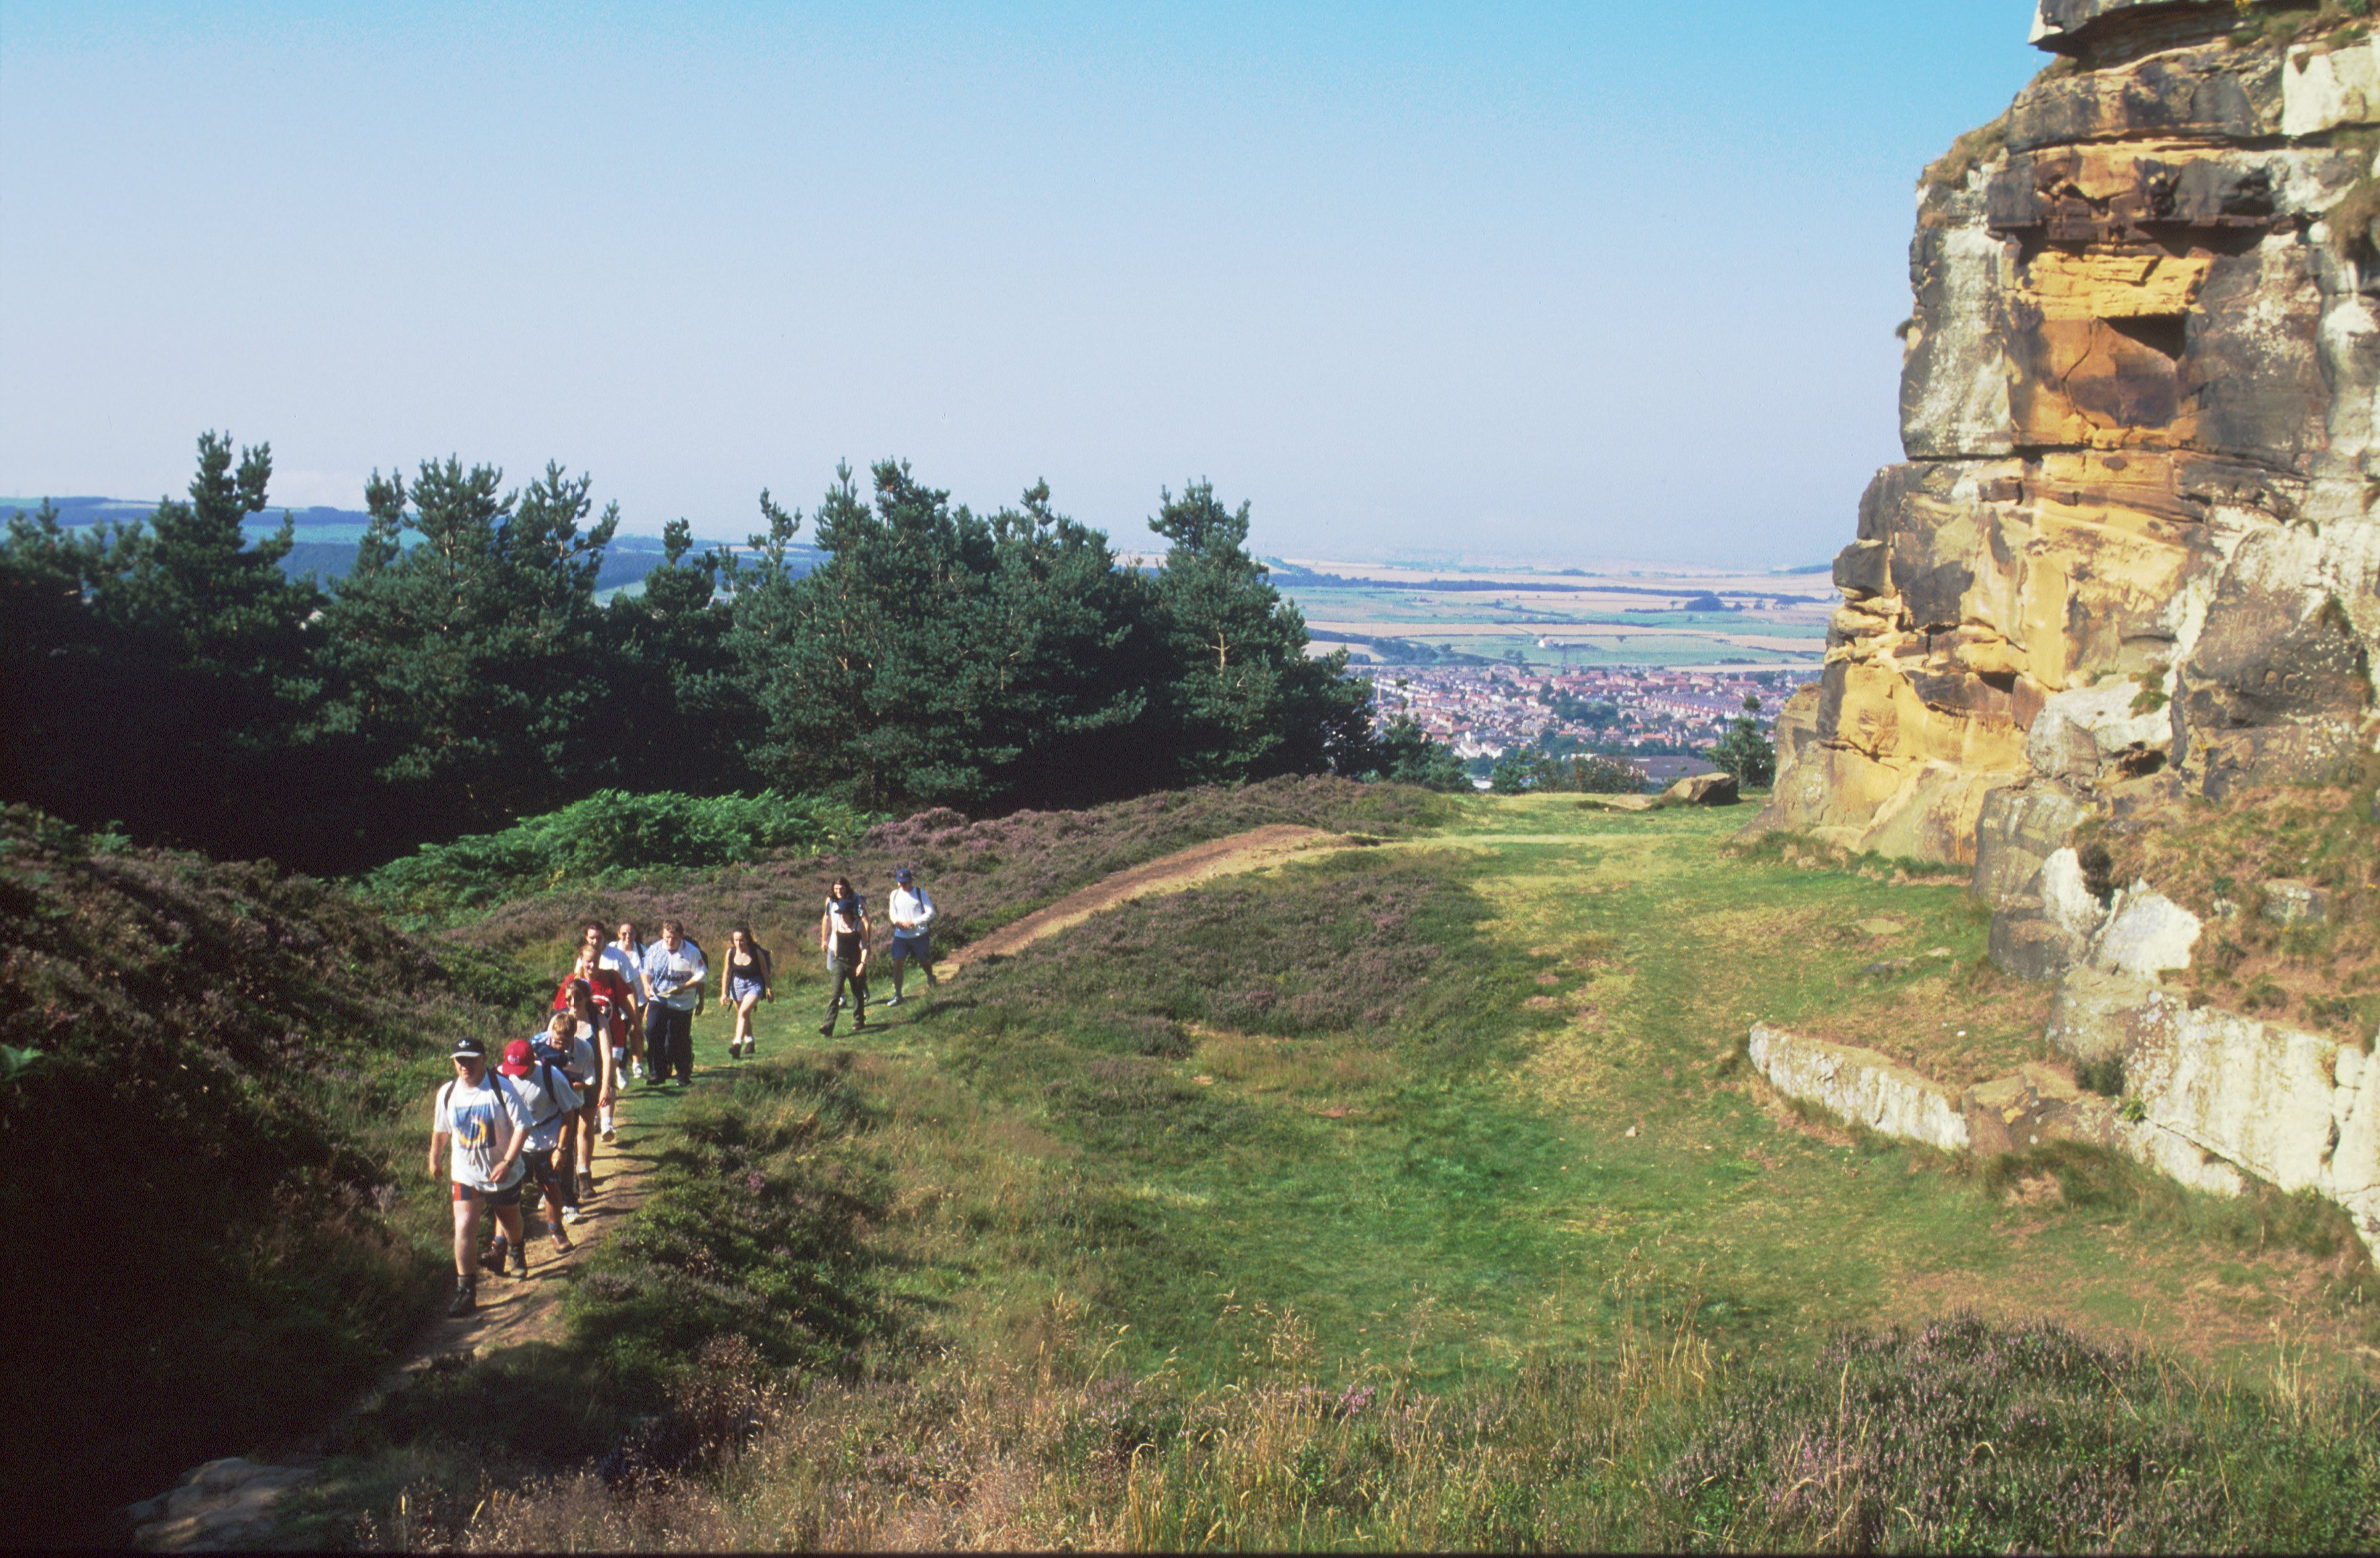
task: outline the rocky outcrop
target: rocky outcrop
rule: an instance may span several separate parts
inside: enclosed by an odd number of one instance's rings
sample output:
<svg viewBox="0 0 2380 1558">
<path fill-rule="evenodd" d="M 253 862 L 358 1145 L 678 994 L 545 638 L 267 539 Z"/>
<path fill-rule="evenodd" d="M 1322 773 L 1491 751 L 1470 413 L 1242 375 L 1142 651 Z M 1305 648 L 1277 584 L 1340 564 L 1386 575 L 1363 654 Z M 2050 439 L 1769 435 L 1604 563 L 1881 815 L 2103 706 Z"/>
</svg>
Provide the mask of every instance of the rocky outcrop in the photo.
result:
<svg viewBox="0 0 2380 1558">
<path fill-rule="evenodd" d="M 2352 1044 L 2201 1005 L 2128 973 L 2094 970 L 2070 976 L 2060 987 L 2051 1017 L 2051 1041 L 2082 1064 L 2119 1063 L 2127 1098 L 2137 1102 L 2140 1129 L 2160 1155 L 2151 1160 L 2191 1183 L 2207 1184 L 2209 1164 L 2231 1165 L 2287 1191 L 2311 1190 L 2346 1208 L 2365 1245 L 2380 1255 L 2380 1066 Z"/>
<path fill-rule="evenodd" d="M 1962 1150 L 1969 1145 L 1967 1124 L 1956 1094 L 1878 1052 L 1804 1038 L 1764 1023 L 1751 1029 L 1748 1053 L 1755 1066 L 1781 1094 L 1814 1103 L 1881 1134 L 1919 1141 L 1944 1150 Z"/>
<path fill-rule="evenodd" d="M 1823 683 L 1790 704 L 1780 727 L 1779 783 L 1755 828 L 1794 828 L 1849 848 L 1975 865 L 1977 890 L 1996 902 L 2022 895 L 2081 819 L 2141 788 L 2218 796 L 2246 781 L 2307 776 L 2373 743 L 2374 641 L 2380 632 L 2380 527 L 2369 505 L 2380 484 L 2380 197 L 2369 126 L 2380 125 L 2380 43 L 2321 21 L 2284 39 L 2269 8 L 2220 0 L 2040 0 L 2034 40 L 2063 57 L 2020 95 L 2004 119 L 1931 171 L 1920 197 L 1900 406 L 1905 462 L 1877 474 L 1834 572 L 1844 599 L 1832 622 Z"/>
<path fill-rule="evenodd" d="M 2085 961 L 2062 980 L 2050 1018 L 2050 1041 L 2088 1076 L 2120 1078 L 2122 1102 L 2085 1091 L 2056 1068 L 2028 1063 L 2012 1075 L 1954 1090 L 1876 1052 L 1813 1040 L 1762 1023 L 1750 1031 L 1749 1053 L 1755 1067 L 1779 1090 L 1877 1132 L 1945 1150 L 2004 1154 L 2065 1139 L 2118 1151 L 2208 1194 L 2239 1195 L 2252 1177 L 2289 1192 L 2312 1191 L 2343 1207 L 2366 1248 L 2380 1257 L 2380 1065 L 2352 1044 L 2192 1004 L 2136 970 L 2106 939 L 2126 912 L 2119 907 L 2092 936 Z M 2167 924 L 2162 911 L 2139 907 L 2164 900 L 2142 894 L 2131 905 L 2149 924 Z"/>
<path fill-rule="evenodd" d="M 315 1468 L 256 1464 L 235 1456 L 207 1463 L 190 1472 L 168 1492 L 128 1507 L 124 1513 L 134 1529 L 134 1545 L 147 1551 L 191 1552 L 253 1549 L 264 1545 L 275 1528 L 278 1505 L 291 1491 L 318 1475 Z"/>
</svg>

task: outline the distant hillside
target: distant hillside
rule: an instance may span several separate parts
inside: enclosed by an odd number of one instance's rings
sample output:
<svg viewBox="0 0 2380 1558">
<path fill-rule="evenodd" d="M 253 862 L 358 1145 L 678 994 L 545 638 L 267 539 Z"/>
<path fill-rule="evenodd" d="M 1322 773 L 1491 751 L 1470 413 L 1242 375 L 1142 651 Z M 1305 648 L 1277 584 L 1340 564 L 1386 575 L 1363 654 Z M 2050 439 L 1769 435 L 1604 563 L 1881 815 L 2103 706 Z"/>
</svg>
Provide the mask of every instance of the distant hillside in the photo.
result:
<svg viewBox="0 0 2380 1558">
<path fill-rule="evenodd" d="M 292 578 L 309 575 L 326 582 L 343 578 L 352 566 L 358 543 L 370 518 L 365 511 L 319 506 L 271 510 L 249 520 L 245 528 L 251 538 L 276 534 L 285 515 L 296 530 L 296 542 L 283 567 Z M 599 591 L 638 584 L 664 557 L 659 537 L 623 532 L 608 547 L 597 582 Z M 47 499 L 60 511 L 62 523 L 73 529 L 103 524 L 126 525 L 147 519 L 155 504 L 107 497 L 81 496 Z M 824 557 L 816 548 L 797 545 L 789 548 L 795 574 L 806 573 Z M 35 512 L 44 499 L 0 496 L 0 519 L 14 511 Z M 742 551 L 742 542 L 707 538 L 697 542 L 698 550 L 721 545 Z"/>
</svg>

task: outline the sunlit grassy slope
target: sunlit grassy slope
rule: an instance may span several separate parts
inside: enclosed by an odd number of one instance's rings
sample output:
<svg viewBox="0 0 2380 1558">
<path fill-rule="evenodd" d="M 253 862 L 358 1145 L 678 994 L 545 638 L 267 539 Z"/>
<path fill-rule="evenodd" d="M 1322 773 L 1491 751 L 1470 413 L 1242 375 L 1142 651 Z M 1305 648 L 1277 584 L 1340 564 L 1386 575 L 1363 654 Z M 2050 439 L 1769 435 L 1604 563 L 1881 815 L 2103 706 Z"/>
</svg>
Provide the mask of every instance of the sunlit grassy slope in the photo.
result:
<svg viewBox="0 0 2380 1558">
<path fill-rule="evenodd" d="M 1881 1046 L 1956 1081 L 2037 1055 L 2038 995 L 1993 973 L 1959 882 L 1728 849 L 1743 810 L 1615 815 L 1551 797 L 1438 802 L 1361 846 L 1111 911 L 902 1006 L 822 1040 L 815 959 L 787 938 L 757 1062 L 728 1063 L 718 1016 L 698 1023 L 698 1086 L 667 1106 L 659 1174 L 629 1235 L 598 1251 L 575 1289 L 565 1346 L 441 1375 L 346 1430 L 303 1528 L 314 1537 L 524 1545 L 2329 1545 L 2367 1539 L 2372 1273 L 2335 1217 L 2277 1195 L 2218 1204 L 2087 1152 L 1980 1165 L 1848 1133 L 1782 1106 L 1740 1055 L 1755 1016 Z M 1005 923 L 990 870 L 958 880 L 990 823 L 934 837 L 972 923 Z M 1147 821 L 1122 812 L 1040 827 L 1043 862 Z M 528 945 L 527 905 L 488 921 L 490 939 Z"/>
<path fill-rule="evenodd" d="M 1342 1364 L 1410 1356 L 1425 1380 L 1500 1363 L 1532 1346 L 1596 1341 L 1621 1295 L 1648 1292 L 1746 1346 L 1812 1346 L 1829 1327 L 1973 1308 L 2047 1315 L 2231 1362 L 2265 1359 L 2280 1333 L 2317 1341 L 2346 1369 L 2371 1325 L 2350 1243 L 2312 1208 L 2269 1197 L 2228 1205 L 2183 1195 L 2113 1164 L 2070 1155 L 1995 1171 L 1805 1122 L 1777 1104 L 1738 1054 L 1755 1016 L 1884 1048 L 1961 1082 L 2038 1055 L 2039 995 L 1998 975 L 1983 957 L 1985 927 L 1958 885 L 1730 856 L 1722 846 L 1740 812 L 1610 816 L 1551 797 L 1471 801 L 1440 831 L 1117 911 L 897 1014 L 868 1041 L 891 1097 L 953 1091 L 1015 1150 L 908 1191 L 914 1204 L 963 1204 L 1061 1163 L 1094 1209 L 1017 1247 L 941 1239 L 917 1280 L 944 1299 L 1045 1283 L 1075 1284 L 1140 1355 L 1220 1369 L 1237 1345 L 1216 1321 L 1234 1304 L 1295 1308 Z M 822 1044 L 798 1021 L 778 1023 L 778 1046 Z M 896 1101 L 897 1128 L 929 1137 L 935 1105 L 917 1120 Z"/>
</svg>

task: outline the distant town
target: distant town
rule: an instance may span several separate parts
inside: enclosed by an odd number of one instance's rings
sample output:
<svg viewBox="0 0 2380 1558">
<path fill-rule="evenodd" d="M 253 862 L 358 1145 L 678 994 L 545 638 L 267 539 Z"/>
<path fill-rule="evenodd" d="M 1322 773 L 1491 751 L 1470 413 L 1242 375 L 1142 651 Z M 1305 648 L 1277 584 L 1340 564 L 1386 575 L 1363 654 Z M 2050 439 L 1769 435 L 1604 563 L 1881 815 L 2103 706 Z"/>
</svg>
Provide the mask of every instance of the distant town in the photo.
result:
<svg viewBox="0 0 2380 1558">
<path fill-rule="evenodd" d="M 1376 718 L 1381 724 L 1405 715 L 1467 761 L 1485 764 L 1521 746 L 1562 752 L 1593 750 L 1630 759 L 1658 777 L 1676 765 L 1650 760 L 1688 756 L 1714 743 L 1752 697 L 1761 702 L 1755 720 L 1767 735 L 1781 704 L 1796 688 L 1817 678 L 1815 668 L 1727 669 L 1599 667 L 1592 670 L 1560 672 L 1512 665 L 1447 667 L 1399 666 L 1371 668 L 1376 688 Z"/>
</svg>

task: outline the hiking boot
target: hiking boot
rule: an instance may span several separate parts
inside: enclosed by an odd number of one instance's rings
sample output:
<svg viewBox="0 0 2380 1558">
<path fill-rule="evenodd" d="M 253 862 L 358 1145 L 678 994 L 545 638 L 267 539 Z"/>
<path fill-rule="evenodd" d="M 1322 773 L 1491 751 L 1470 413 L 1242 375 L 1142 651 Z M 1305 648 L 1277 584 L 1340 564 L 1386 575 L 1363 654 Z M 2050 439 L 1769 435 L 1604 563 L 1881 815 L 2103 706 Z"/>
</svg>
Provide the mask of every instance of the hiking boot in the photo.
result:
<svg viewBox="0 0 2380 1558">
<path fill-rule="evenodd" d="M 832 1037 L 834 1032 L 834 1023 L 831 1020 L 820 1026 L 818 1031 L 824 1037 Z"/>
<path fill-rule="evenodd" d="M 526 1279 L 528 1274 L 525 1248 L 514 1247 L 508 1251 L 507 1274 L 516 1280 Z"/>
<path fill-rule="evenodd" d="M 490 1245 L 482 1253 L 480 1259 L 480 1266 L 492 1273 L 501 1274 L 504 1268 L 508 1241 L 498 1239 Z"/>
<path fill-rule="evenodd" d="M 904 996 L 896 992 L 884 1004 L 888 1008 L 899 1006 L 903 1002 Z"/>
<path fill-rule="evenodd" d="M 448 1318 L 461 1318 L 472 1314 L 476 1308 L 475 1291 L 470 1284 L 458 1283 L 447 1310 Z"/>
<path fill-rule="evenodd" d="M 592 1174 L 582 1170 L 577 1176 L 578 1193 L 581 1199 L 589 1199 L 594 1193 L 596 1181 Z"/>
</svg>

